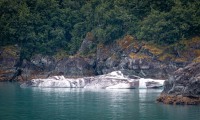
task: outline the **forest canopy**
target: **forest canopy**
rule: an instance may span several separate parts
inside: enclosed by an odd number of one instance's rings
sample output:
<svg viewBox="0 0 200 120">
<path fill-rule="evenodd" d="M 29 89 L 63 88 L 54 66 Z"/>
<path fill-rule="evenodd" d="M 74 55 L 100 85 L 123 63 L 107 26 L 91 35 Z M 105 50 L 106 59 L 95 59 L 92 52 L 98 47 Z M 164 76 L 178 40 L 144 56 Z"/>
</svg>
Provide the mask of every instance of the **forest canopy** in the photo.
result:
<svg viewBox="0 0 200 120">
<path fill-rule="evenodd" d="M 90 32 L 94 34 L 96 44 L 100 43 L 103 44 L 108 44 L 128 34 L 133 36 L 139 40 L 151 41 L 160 44 L 172 44 L 182 39 L 188 38 L 200 34 L 200 0 L 0 0 L 0 27 L 1 31 L 0 36 L 1 41 L 0 46 L 11 45 L 18 44 L 21 48 L 21 56 L 26 59 L 27 59 L 34 54 L 38 53 L 45 54 L 53 54 L 59 50 L 63 50 L 70 54 L 75 54 L 87 33 Z"/>
</svg>

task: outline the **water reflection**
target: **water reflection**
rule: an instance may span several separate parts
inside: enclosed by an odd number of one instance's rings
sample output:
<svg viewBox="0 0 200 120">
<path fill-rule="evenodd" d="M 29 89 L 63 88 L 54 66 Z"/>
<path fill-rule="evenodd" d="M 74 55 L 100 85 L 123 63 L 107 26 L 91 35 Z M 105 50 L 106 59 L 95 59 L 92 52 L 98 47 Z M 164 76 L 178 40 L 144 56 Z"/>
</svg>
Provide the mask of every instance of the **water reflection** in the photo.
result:
<svg viewBox="0 0 200 120">
<path fill-rule="evenodd" d="M 156 95 L 160 95 L 158 94 L 162 92 L 162 89 L 139 89 L 139 98 L 140 102 L 147 102 L 152 99 L 148 98 L 152 96 L 149 96 L 150 94 L 153 95 L 152 94 Z M 156 99 L 156 98 L 155 97 L 155 99 Z"/>
<path fill-rule="evenodd" d="M 32 90 L 36 92 L 41 91 L 39 92 L 44 92 L 48 93 L 53 92 L 60 93 L 73 92 L 83 92 L 84 90 L 85 89 L 77 88 L 47 88 L 33 87 Z"/>
<path fill-rule="evenodd" d="M 57 88 L 32 88 L 33 92 L 37 94 L 40 93 L 43 98 L 42 100 L 45 102 L 48 102 L 50 106 L 52 106 L 56 105 L 56 108 L 61 112 L 66 112 L 64 111 L 67 107 L 69 111 L 73 111 L 83 117 L 87 117 L 83 114 L 86 110 L 91 112 L 89 113 L 98 116 L 96 119 L 106 119 L 110 118 L 115 119 L 125 119 L 129 118 L 130 119 L 134 117 L 134 118 L 138 118 L 138 111 L 139 105 L 134 103 L 137 103 L 139 97 L 138 90 L 126 89 L 83 89 Z M 76 118 L 76 116 L 72 115 L 71 118 Z M 102 113 L 104 114 L 100 116 L 97 114 L 100 114 Z M 61 106 L 58 109 L 57 106 Z M 134 115 L 133 112 L 137 112 Z M 84 118 L 87 119 L 89 118 Z"/>
<path fill-rule="evenodd" d="M 22 88 L 25 89 L 32 89 L 32 91 L 37 92 L 41 92 L 52 93 L 52 92 L 60 94 L 60 93 L 75 92 L 107 92 L 105 93 L 113 94 L 117 96 L 117 95 L 133 91 L 130 89 L 95 89 L 79 88 L 43 88 L 37 87 L 33 87 L 31 88 Z"/>
<path fill-rule="evenodd" d="M 43 117 L 48 115 L 55 119 L 57 119 L 62 116 L 62 118 L 82 120 L 83 119 L 91 120 L 102 119 L 109 119 L 116 120 L 114 119 L 135 120 L 158 120 L 163 119 L 167 120 L 174 119 L 188 120 L 188 119 L 192 120 L 196 120 L 197 117 L 200 111 L 200 107 L 190 106 L 177 106 L 160 104 L 155 102 L 156 97 L 157 97 L 163 89 L 85 89 L 81 88 L 77 89 L 63 88 L 20 88 L 25 91 L 30 91 L 28 95 L 29 96 L 31 95 L 32 97 L 28 97 L 26 100 L 30 102 L 28 106 L 32 108 L 36 107 L 40 113 L 40 118 L 45 118 Z M 27 99 L 30 98 L 31 100 Z"/>
<path fill-rule="evenodd" d="M 160 93 L 163 90 L 161 89 L 140 89 L 139 92 L 139 116 L 140 114 L 139 118 L 143 119 L 141 120 L 145 119 L 144 120 L 149 118 L 149 117 L 154 120 L 154 119 L 156 120 L 157 119 L 157 115 L 159 116 L 159 114 L 156 114 L 153 112 L 161 112 L 156 109 L 154 109 L 157 104 L 155 103 L 156 99 L 156 98 Z"/>
</svg>

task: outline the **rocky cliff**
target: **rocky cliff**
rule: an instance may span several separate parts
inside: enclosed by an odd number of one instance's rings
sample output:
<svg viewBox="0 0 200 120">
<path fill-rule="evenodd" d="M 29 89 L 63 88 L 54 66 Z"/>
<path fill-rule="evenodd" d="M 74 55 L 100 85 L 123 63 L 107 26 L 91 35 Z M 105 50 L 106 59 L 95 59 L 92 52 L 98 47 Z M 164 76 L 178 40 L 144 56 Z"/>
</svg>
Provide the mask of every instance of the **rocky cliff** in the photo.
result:
<svg viewBox="0 0 200 120">
<path fill-rule="evenodd" d="M 15 73 L 16 75 L 17 73 L 16 66 L 17 66 L 20 56 L 19 57 L 19 52 L 20 50 L 18 46 L 8 46 L 0 48 L 0 81 L 6 81 L 11 80 Z"/>
<path fill-rule="evenodd" d="M 21 81 L 28 80 L 36 78 L 46 78 L 50 76 L 58 75 L 62 75 L 66 77 L 75 77 L 92 76 L 104 74 L 114 71 L 119 70 L 123 72 L 123 74 L 131 76 L 131 75 L 135 75 L 146 78 L 151 78 L 164 79 L 166 78 L 179 68 L 181 68 L 192 62 L 199 62 L 198 56 L 200 56 L 200 47 L 198 46 L 200 43 L 199 37 L 193 39 L 188 42 L 182 41 L 179 43 L 169 46 L 158 46 L 154 44 L 141 41 L 137 41 L 133 36 L 128 35 L 121 39 L 116 41 L 111 44 L 96 44 L 94 38 L 90 36 L 85 38 L 77 54 L 73 56 L 66 55 L 61 52 L 53 56 L 37 54 L 33 55 L 29 60 L 19 60 L 20 56 L 19 55 L 20 48 L 16 45 L 17 46 L 8 46 L 0 48 L 0 81 L 5 81 L 12 80 Z M 17 64 L 20 62 L 22 64 Z"/>
<path fill-rule="evenodd" d="M 200 104 L 200 63 L 193 63 L 183 68 L 181 68 L 174 72 L 172 76 L 167 80 L 165 81 L 164 85 L 164 89 L 163 91 L 157 100 L 157 101 L 162 102 L 168 104 Z"/>
</svg>

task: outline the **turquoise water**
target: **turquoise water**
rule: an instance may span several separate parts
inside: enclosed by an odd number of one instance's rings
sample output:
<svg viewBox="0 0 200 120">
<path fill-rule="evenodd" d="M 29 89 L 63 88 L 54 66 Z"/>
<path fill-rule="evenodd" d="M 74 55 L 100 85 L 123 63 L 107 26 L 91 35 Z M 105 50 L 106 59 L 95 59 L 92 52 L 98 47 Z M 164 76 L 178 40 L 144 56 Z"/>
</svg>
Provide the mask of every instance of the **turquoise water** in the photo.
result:
<svg viewBox="0 0 200 120">
<path fill-rule="evenodd" d="M 154 102 L 156 98 L 162 90 L 153 90 L 139 89 L 141 90 L 134 89 L 128 90 L 130 89 L 96 90 L 77 89 L 55 88 L 20 88 L 18 83 L 0 83 L 0 120 L 200 120 L 200 106 L 184 106 L 166 105 Z"/>
</svg>

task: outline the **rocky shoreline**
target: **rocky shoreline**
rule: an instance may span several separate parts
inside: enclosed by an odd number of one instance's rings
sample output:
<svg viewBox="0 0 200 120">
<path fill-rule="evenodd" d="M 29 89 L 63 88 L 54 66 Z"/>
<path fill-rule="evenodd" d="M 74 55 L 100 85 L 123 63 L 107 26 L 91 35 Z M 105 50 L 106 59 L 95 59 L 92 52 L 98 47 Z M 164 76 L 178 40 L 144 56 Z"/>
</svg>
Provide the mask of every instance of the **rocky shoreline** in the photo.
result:
<svg viewBox="0 0 200 120">
<path fill-rule="evenodd" d="M 172 77 L 165 81 L 164 85 L 164 89 L 160 96 L 157 99 L 158 102 L 162 102 L 166 104 L 178 104 L 185 105 L 183 104 L 190 105 L 195 105 L 200 104 L 200 63 L 192 63 L 185 67 L 179 69 L 173 73 Z"/>
<path fill-rule="evenodd" d="M 83 41 L 78 53 L 72 56 L 64 54 L 61 52 L 59 52 L 55 55 L 51 56 L 49 55 L 35 54 L 29 59 L 20 60 L 20 47 L 16 45 L 7 46 L 0 48 L 0 82 L 7 81 L 27 81 L 33 79 L 43 78 L 47 78 L 53 76 L 63 76 L 67 78 L 71 78 L 86 77 L 100 75 L 109 73 L 113 71 L 122 71 L 123 74 L 131 78 L 135 75 L 143 78 L 162 79 L 167 79 L 165 82 L 164 89 L 157 101 L 162 102 L 168 104 L 199 104 L 200 92 L 200 51 L 200 41 L 198 37 L 193 39 L 189 42 L 183 41 L 175 45 L 167 47 L 158 47 L 154 44 L 139 42 L 131 36 L 128 35 L 123 38 L 113 43 L 114 44 L 102 45 L 100 44 L 96 46 L 94 52 L 88 52 L 94 50 L 91 48 L 95 43 L 86 37 Z M 183 49 L 178 48 L 181 45 L 186 47 Z"/>
<path fill-rule="evenodd" d="M 20 49 L 17 45 L 11 46 L 7 46 L 0 48 L 0 81 L 24 81 L 33 79 L 38 78 L 46 78 L 50 76 L 61 75 L 68 77 L 79 77 L 92 76 L 106 74 L 111 72 L 120 70 L 126 75 L 136 75 L 144 78 L 165 79 L 172 73 L 179 68 L 191 63 L 187 61 L 179 61 L 177 57 L 172 57 L 176 55 L 176 52 L 172 53 L 172 56 L 165 52 L 170 48 L 162 48 L 135 40 L 132 36 L 127 35 L 122 39 L 112 44 L 106 45 L 97 45 L 94 52 L 90 53 L 87 51 L 94 51 L 89 47 L 94 45 L 95 43 L 86 37 L 83 41 L 78 53 L 72 56 L 61 53 L 63 52 L 59 52 L 55 55 L 51 56 L 50 55 L 34 54 L 29 60 L 25 59 L 21 60 L 20 55 Z M 193 57 L 191 55 L 190 59 Z"/>
<path fill-rule="evenodd" d="M 169 104 L 180 105 L 196 105 L 200 104 L 200 97 L 194 97 L 196 98 L 190 97 L 186 97 L 182 95 L 173 95 L 165 94 L 161 94 L 157 99 L 158 102 L 161 102 L 165 104 Z"/>
</svg>

